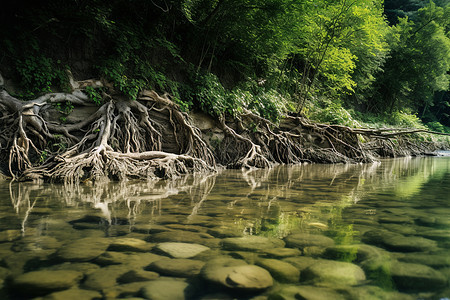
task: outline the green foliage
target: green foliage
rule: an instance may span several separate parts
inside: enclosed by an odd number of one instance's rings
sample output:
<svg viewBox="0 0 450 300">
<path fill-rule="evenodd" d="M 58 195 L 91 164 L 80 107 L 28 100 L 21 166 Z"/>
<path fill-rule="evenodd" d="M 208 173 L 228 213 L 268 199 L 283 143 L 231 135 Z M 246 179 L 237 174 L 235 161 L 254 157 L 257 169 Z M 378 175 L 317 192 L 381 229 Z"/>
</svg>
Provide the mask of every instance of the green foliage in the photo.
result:
<svg viewBox="0 0 450 300">
<path fill-rule="evenodd" d="M 74 108 L 73 104 L 69 101 L 67 101 L 63 104 L 59 103 L 54 104 L 54 106 L 57 111 L 63 115 L 60 117 L 60 121 L 64 123 L 65 122 L 67 121 L 67 116 L 72 112 Z"/>
<path fill-rule="evenodd" d="M 85 91 L 88 96 L 90 100 L 99 106 L 103 104 L 103 98 L 101 92 L 101 88 L 95 88 L 91 86 L 87 86 L 85 89 Z"/>
<path fill-rule="evenodd" d="M 64 88 L 68 85 L 68 80 L 59 61 L 55 64 L 53 59 L 42 56 L 33 56 L 29 55 L 22 60 L 17 60 L 16 65 L 16 70 L 21 79 L 20 83 L 24 91 L 23 97 L 28 98 L 32 98 L 39 94 L 52 92 L 54 85 L 60 88 Z"/>
</svg>

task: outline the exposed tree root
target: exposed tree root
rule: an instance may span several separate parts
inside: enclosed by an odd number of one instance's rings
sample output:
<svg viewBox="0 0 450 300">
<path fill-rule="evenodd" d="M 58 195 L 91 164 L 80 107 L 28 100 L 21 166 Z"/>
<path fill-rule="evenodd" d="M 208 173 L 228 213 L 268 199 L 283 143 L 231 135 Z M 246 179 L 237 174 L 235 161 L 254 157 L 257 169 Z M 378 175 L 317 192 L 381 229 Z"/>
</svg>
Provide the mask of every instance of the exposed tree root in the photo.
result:
<svg viewBox="0 0 450 300">
<path fill-rule="evenodd" d="M 52 105 L 65 105 L 69 103 L 78 107 L 93 105 L 81 91 L 77 90 L 70 94 L 57 93 L 49 94 L 31 101 L 23 102 L 9 95 L 4 89 L 0 93 L 1 151 L 3 155 L 8 153 L 6 162 L 11 176 L 19 180 L 40 178 L 68 183 L 76 183 L 86 180 L 98 181 L 103 178 L 115 178 L 119 179 L 132 178 L 152 178 L 171 177 L 190 172 L 214 170 L 215 161 L 212 153 L 200 136 L 200 131 L 192 125 L 187 115 L 183 113 L 169 99 L 161 97 L 154 92 L 144 92 L 141 99 L 146 105 L 138 101 L 130 101 L 118 95 L 112 96 L 109 101 L 100 107 L 91 115 L 73 124 L 52 122 L 51 115 L 59 114 Z M 170 141 L 164 141 L 164 136 L 170 131 L 175 140 L 172 153 L 161 151 Z M 151 118 L 154 112 L 163 117 L 164 124 L 160 124 Z"/>
<path fill-rule="evenodd" d="M 372 162 L 378 157 L 391 157 L 422 154 L 430 151 L 430 145 L 413 143 L 409 135 L 420 132 L 435 133 L 423 130 L 374 129 L 357 129 L 344 126 L 319 124 L 297 116 L 287 116 L 277 125 L 249 111 L 231 120 L 220 118 L 217 125 L 222 137 L 214 143 L 207 143 L 205 134 L 198 129 L 187 114 L 182 112 L 166 95 L 162 96 L 153 91 L 143 91 L 135 102 L 111 91 L 104 93 L 104 105 L 96 107 L 81 90 L 76 89 L 71 93 L 57 93 L 47 94 L 34 100 L 24 102 L 11 96 L 0 85 L 0 161 L 3 169 L 7 169 L 13 178 L 19 180 L 39 178 L 71 184 L 89 180 L 98 181 L 104 178 L 117 179 L 135 178 L 142 179 L 171 177 L 186 173 L 215 170 L 217 162 L 231 168 L 266 168 L 276 164 L 295 164 L 304 162 L 341 163 Z M 77 118 L 63 122 L 57 118 L 64 104 L 82 111 Z M 98 81 L 71 82 L 75 88 L 92 84 L 99 85 Z"/>
</svg>

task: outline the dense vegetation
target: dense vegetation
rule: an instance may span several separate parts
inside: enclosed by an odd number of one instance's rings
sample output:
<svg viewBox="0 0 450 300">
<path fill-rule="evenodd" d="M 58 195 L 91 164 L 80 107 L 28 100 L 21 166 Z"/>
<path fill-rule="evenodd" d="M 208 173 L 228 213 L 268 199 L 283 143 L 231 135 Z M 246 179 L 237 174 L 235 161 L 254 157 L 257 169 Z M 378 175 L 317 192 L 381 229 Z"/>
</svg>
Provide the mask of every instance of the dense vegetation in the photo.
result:
<svg viewBox="0 0 450 300">
<path fill-rule="evenodd" d="M 338 122 L 343 116 L 342 107 L 349 108 L 353 118 L 365 119 L 354 111 L 366 113 L 365 118 L 391 119 L 392 114 L 400 112 L 418 116 L 436 130 L 444 130 L 443 126 L 450 126 L 449 86 L 450 46 L 449 34 L 450 8 L 448 1 L 392 0 L 388 1 L 344 0 L 262 0 L 258 1 L 240 0 L 138 0 L 86 1 L 80 0 L 36 1 L 14 1 L 0 12 L 1 31 L 0 64 L 3 72 L 20 82 L 20 96 L 31 98 L 38 94 L 57 88 L 63 89 L 67 82 L 65 70 L 69 68 L 77 78 L 102 77 L 112 82 L 115 87 L 132 98 L 136 98 L 139 90 L 145 87 L 167 93 L 186 110 L 201 109 L 213 115 L 234 114 L 245 107 L 276 122 L 284 110 L 291 110 L 327 121 Z M 93 100 L 98 91 L 91 90 Z"/>
</svg>

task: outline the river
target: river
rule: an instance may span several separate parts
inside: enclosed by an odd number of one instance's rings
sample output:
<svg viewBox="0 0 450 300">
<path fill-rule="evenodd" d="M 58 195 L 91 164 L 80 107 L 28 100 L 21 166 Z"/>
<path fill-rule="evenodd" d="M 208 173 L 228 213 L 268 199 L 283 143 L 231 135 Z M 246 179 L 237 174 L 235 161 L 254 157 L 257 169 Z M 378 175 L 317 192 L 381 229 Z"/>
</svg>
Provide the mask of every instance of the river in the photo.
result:
<svg viewBox="0 0 450 300">
<path fill-rule="evenodd" d="M 192 175 L 170 181 L 85 184 L 70 187 L 56 184 L 0 182 L 0 299 L 27 299 L 41 296 L 45 299 L 112 299 L 116 298 L 177 299 L 450 299 L 450 156 L 438 157 L 390 159 L 371 164 L 281 166 L 263 170 L 225 170 L 215 174 Z"/>
</svg>

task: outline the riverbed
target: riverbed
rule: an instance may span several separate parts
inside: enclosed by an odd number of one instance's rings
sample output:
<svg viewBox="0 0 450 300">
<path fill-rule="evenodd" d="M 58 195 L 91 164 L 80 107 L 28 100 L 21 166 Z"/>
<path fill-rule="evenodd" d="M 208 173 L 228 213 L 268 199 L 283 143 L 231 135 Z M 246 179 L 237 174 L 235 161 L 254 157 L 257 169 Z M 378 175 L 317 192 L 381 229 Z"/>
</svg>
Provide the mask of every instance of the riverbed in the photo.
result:
<svg viewBox="0 0 450 300">
<path fill-rule="evenodd" d="M 77 186 L 41 183 L 0 182 L 0 299 L 113 299 L 117 298 L 176 299 L 450 299 L 450 156 L 437 157 L 389 159 L 370 164 L 355 164 L 278 166 L 270 169 L 248 170 L 225 170 L 212 174 L 191 175 L 174 180 L 151 182 L 132 181 L 117 183 L 82 184 Z"/>
</svg>

